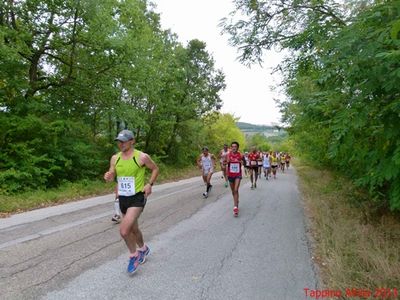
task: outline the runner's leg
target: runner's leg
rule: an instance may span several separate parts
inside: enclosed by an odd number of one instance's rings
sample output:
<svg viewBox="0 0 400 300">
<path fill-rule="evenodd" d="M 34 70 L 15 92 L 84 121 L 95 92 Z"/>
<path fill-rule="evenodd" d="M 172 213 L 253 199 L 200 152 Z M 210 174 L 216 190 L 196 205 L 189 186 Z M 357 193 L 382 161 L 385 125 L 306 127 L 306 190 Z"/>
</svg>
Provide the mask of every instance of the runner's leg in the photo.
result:
<svg viewBox="0 0 400 300">
<path fill-rule="evenodd" d="M 239 207 L 239 189 L 241 180 L 240 178 L 236 178 L 234 182 L 234 193 L 233 198 L 234 196 L 234 206 Z"/>
<path fill-rule="evenodd" d="M 202 176 L 203 180 L 203 181 L 206 187 L 206 189 L 204 193 L 203 194 L 204 197 L 208 197 L 208 182 L 207 180 L 208 174 L 204 174 L 204 171 Z"/>
<path fill-rule="evenodd" d="M 210 171 L 207 176 L 207 193 L 209 192 L 212 186 L 211 183 L 211 178 L 213 173 Z"/>
<path fill-rule="evenodd" d="M 143 245 L 143 237 L 141 232 L 138 226 L 138 219 L 143 209 L 142 207 L 129 207 L 126 213 L 123 217 L 120 227 L 120 235 L 124 240 L 130 252 L 131 257 L 132 256 L 136 255 L 136 246 L 137 242 L 140 247 L 144 246 Z"/>
<path fill-rule="evenodd" d="M 225 181 L 224 186 L 227 187 L 228 187 L 228 180 L 226 171 L 226 167 L 223 163 L 219 164 L 221 165 L 221 169 L 223 176 L 223 177 Z"/>
<path fill-rule="evenodd" d="M 254 179 L 255 177 L 254 182 L 254 188 L 258 187 L 257 186 L 258 172 L 258 167 L 257 167 L 255 168 L 254 169 L 255 176 Z"/>
</svg>

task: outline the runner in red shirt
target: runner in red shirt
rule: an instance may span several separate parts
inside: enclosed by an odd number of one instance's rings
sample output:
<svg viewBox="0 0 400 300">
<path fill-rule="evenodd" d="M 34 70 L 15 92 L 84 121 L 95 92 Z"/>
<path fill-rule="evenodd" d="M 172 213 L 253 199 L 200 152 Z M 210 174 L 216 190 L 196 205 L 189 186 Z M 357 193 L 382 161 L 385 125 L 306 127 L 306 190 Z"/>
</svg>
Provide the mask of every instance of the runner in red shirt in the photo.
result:
<svg viewBox="0 0 400 300">
<path fill-rule="evenodd" d="M 251 185 L 251 189 L 253 189 L 257 187 L 258 171 L 258 161 L 260 158 L 260 156 L 255 147 L 252 147 L 252 151 L 248 155 L 250 163 L 250 175 Z"/>
<path fill-rule="evenodd" d="M 242 154 L 238 151 L 239 147 L 239 143 L 234 141 L 231 145 L 231 150 L 227 156 L 227 160 L 226 171 L 230 185 L 233 197 L 234 206 L 233 211 L 235 217 L 237 217 L 239 212 L 239 188 L 242 177 Z"/>
</svg>

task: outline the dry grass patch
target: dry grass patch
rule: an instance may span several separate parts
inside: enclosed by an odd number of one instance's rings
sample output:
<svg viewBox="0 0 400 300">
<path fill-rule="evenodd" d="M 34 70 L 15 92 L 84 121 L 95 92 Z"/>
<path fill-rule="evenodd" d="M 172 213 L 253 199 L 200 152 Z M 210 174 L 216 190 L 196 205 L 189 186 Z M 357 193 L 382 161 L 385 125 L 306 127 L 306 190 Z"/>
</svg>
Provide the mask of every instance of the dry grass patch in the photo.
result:
<svg viewBox="0 0 400 300">
<path fill-rule="evenodd" d="M 311 222 L 311 231 L 316 242 L 314 255 L 320 267 L 324 288 L 331 289 L 338 289 L 344 292 L 348 288 L 368 289 L 373 291 L 378 288 L 396 288 L 400 291 L 400 217 L 387 212 L 383 213 L 372 209 L 366 205 L 365 196 L 344 178 L 326 171 L 317 169 L 298 162 L 296 167 L 299 177 L 300 187 L 306 207 L 306 212 Z"/>
</svg>

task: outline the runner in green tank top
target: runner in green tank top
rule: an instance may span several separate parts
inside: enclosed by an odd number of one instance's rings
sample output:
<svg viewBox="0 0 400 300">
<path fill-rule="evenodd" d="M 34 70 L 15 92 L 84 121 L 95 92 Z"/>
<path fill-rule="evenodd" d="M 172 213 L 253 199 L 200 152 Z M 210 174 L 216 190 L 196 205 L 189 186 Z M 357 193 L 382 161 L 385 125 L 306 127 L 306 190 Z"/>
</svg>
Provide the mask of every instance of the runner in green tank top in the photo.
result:
<svg viewBox="0 0 400 300">
<path fill-rule="evenodd" d="M 132 175 L 135 179 L 135 184 L 137 185 L 135 188 L 136 191 L 140 191 L 143 190 L 144 182 L 144 176 L 145 170 L 144 168 L 140 168 L 136 164 L 132 164 L 132 160 L 121 160 L 121 152 L 117 154 L 117 158 L 115 166 L 117 173 L 121 175 L 127 176 L 132 173 Z M 118 188 L 122 188 L 117 184 L 115 193 L 116 195 L 114 205 L 119 207 L 114 207 L 115 213 L 111 220 L 119 224 L 121 212 L 119 206 Z M 138 161 L 141 152 L 136 149 L 135 148 L 133 162 Z"/>
<path fill-rule="evenodd" d="M 149 254 L 150 250 L 148 246 L 144 244 L 142 232 L 139 228 L 138 220 L 144 208 L 147 198 L 152 193 L 152 186 L 158 175 L 159 171 L 157 166 L 152 160 L 149 155 L 138 150 L 134 149 L 135 140 L 132 132 L 128 130 L 122 130 L 115 139 L 117 141 L 120 152 L 112 156 L 109 169 L 104 175 L 104 179 L 110 182 L 117 178 L 118 184 L 118 194 L 120 210 L 123 216 L 120 226 L 120 235 L 125 241 L 130 253 L 130 257 L 127 272 L 133 274 L 137 269 L 139 264 L 144 263 L 145 257 Z M 145 184 L 145 168 L 151 169 L 151 175 L 149 181 Z"/>
</svg>

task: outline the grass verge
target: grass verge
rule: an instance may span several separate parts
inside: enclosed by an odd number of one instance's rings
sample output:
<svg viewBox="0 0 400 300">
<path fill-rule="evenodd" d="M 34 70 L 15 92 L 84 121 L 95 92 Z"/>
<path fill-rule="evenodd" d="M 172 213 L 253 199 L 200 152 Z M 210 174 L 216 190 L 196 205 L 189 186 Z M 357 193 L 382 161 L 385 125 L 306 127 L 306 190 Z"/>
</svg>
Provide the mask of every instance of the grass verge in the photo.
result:
<svg viewBox="0 0 400 300">
<path fill-rule="evenodd" d="M 298 161 L 295 166 L 299 177 L 299 183 L 305 206 L 306 213 L 311 223 L 311 233 L 315 241 L 314 257 L 320 268 L 323 287 L 325 289 L 342 291 L 343 299 L 350 299 L 346 295 L 346 289 L 365 289 L 374 292 L 380 288 L 396 289 L 400 295 L 400 216 L 374 210 L 362 200 L 366 197 L 347 180 L 339 175 L 323 170 L 317 169 Z M 373 293 L 371 298 L 361 297 L 365 299 L 373 299 Z M 388 299 L 397 299 L 392 295 Z M 362 299 L 355 296 L 351 299 Z"/>
<path fill-rule="evenodd" d="M 22 193 L 17 195 L 8 196 L 0 195 L 0 218 L 9 216 L 11 214 L 50 206 L 57 205 L 62 203 L 80 200 L 96 196 L 112 193 L 114 192 L 115 183 L 106 183 L 101 180 L 96 180 L 92 181 L 86 180 L 74 183 L 68 183 L 64 184 L 58 188 L 45 190 L 40 190 Z M 156 184 L 174 181 L 201 175 L 197 167 L 191 166 L 184 168 L 178 168 L 167 166 L 160 164 L 160 174 L 157 180 Z"/>
</svg>

